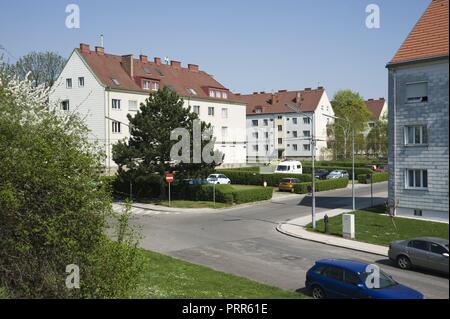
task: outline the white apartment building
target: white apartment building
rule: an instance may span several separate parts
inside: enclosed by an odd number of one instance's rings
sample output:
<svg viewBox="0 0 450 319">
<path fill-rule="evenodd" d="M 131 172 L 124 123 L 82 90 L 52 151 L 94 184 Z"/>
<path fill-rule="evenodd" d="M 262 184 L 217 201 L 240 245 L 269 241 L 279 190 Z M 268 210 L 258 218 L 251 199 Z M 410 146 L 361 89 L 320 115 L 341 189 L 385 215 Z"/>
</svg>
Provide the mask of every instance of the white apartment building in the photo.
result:
<svg viewBox="0 0 450 319">
<path fill-rule="evenodd" d="M 334 112 L 324 87 L 319 87 L 315 89 L 307 88 L 300 91 L 293 91 L 281 90 L 276 93 L 256 92 L 249 95 L 238 95 L 241 101 L 247 103 L 247 162 L 252 163 L 263 162 L 263 163 L 278 159 L 310 160 L 312 156 L 311 141 L 312 135 L 317 139 L 316 150 L 316 159 L 326 159 L 328 154 L 327 137 L 327 124 L 333 121 Z M 313 129 L 313 119 L 314 121 L 314 132 Z"/>
<path fill-rule="evenodd" d="M 113 169 L 117 166 L 111 158 L 112 145 L 123 139 L 129 138 L 129 131 L 127 113 L 132 115 L 138 111 L 141 103 L 145 102 L 151 92 L 167 87 L 176 91 L 183 99 L 186 107 L 190 106 L 193 111 L 198 113 L 201 120 L 212 124 L 217 141 L 216 148 L 225 154 L 223 166 L 237 166 L 246 164 L 246 141 L 244 132 L 246 128 L 246 106 L 228 89 L 218 82 L 209 74 L 199 69 L 198 65 L 190 64 L 185 69 L 178 60 L 164 64 L 159 57 L 150 62 L 145 54 L 136 59 L 131 55 L 114 55 L 105 53 L 104 47 L 97 47 L 92 51 L 88 44 L 80 44 L 80 47 L 74 50 L 51 92 L 50 101 L 58 103 L 62 111 L 81 113 L 89 127 L 91 141 L 99 141 L 104 148 L 107 156 L 105 166 Z"/>
</svg>

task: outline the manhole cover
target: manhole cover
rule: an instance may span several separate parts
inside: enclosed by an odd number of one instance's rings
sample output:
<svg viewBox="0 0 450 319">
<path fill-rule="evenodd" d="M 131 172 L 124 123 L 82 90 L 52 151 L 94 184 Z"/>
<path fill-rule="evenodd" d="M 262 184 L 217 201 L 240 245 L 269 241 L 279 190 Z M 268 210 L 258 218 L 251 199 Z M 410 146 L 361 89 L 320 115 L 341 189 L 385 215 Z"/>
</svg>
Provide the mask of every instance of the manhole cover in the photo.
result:
<svg viewBox="0 0 450 319">
<path fill-rule="evenodd" d="M 286 256 L 282 258 L 288 260 L 290 261 L 293 261 L 301 259 L 301 257 L 293 256 Z"/>
</svg>

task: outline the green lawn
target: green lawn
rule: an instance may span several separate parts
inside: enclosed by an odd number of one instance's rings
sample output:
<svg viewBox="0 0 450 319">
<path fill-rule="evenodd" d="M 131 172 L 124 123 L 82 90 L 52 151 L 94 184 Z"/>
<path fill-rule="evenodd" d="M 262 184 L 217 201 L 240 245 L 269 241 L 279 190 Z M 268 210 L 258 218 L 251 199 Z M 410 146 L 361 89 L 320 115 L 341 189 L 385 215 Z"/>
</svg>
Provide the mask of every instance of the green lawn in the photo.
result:
<svg viewBox="0 0 450 319">
<path fill-rule="evenodd" d="M 408 239 L 416 237 L 430 236 L 449 239 L 449 231 L 448 224 L 401 218 L 395 218 L 394 221 L 397 228 L 395 228 L 394 224 L 389 216 L 381 215 L 380 208 L 376 208 L 355 212 L 355 232 L 356 240 L 369 243 L 388 246 L 391 241 Z M 337 216 L 329 219 L 329 225 L 330 235 L 333 235 L 342 237 L 342 216 Z M 324 231 L 324 224 L 322 220 L 317 223 L 317 231 L 323 233 Z M 312 231 L 312 225 L 310 224 L 306 228 Z"/>
<path fill-rule="evenodd" d="M 306 296 L 299 293 L 287 291 L 277 288 L 262 284 L 237 276 L 221 272 L 205 267 L 196 265 L 169 257 L 157 253 L 145 251 L 147 261 L 145 266 L 143 278 L 133 298 L 165 298 L 188 299 L 236 298 L 275 299 L 291 299 L 306 298 Z"/>
</svg>

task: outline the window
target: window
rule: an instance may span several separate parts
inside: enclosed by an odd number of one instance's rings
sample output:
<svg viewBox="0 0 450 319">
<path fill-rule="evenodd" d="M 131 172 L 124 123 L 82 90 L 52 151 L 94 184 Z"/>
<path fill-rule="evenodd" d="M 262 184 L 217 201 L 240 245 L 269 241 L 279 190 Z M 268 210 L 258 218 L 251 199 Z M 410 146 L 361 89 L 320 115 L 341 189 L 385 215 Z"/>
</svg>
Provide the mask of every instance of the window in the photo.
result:
<svg viewBox="0 0 450 319">
<path fill-rule="evenodd" d="M 85 83 L 84 77 L 78 77 L 78 86 L 80 87 L 84 87 Z"/>
<path fill-rule="evenodd" d="M 278 143 L 279 145 L 283 144 L 283 139 L 282 138 L 278 138 Z"/>
<path fill-rule="evenodd" d="M 199 115 L 200 113 L 200 106 L 196 105 L 194 105 L 193 108 L 193 112 Z"/>
<path fill-rule="evenodd" d="M 228 127 L 222 127 L 222 140 L 226 139 L 228 134 Z"/>
<path fill-rule="evenodd" d="M 120 110 L 121 108 L 121 100 L 117 99 L 112 99 L 112 109 Z"/>
<path fill-rule="evenodd" d="M 283 131 L 283 129 L 282 125 L 278 125 L 278 131 L 281 132 Z"/>
<path fill-rule="evenodd" d="M 376 123 L 371 122 L 368 124 L 369 128 L 374 128 L 375 124 Z"/>
<path fill-rule="evenodd" d="M 298 132 L 297 131 L 293 131 L 292 133 L 294 138 L 297 138 L 298 136 Z"/>
<path fill-rule="evenodd" d="M 259 124 L 258 120 L 252 120 L 252 126 L 258 126 Z"/>
<path fill-rule="evenodd" d="M 279 115 L 277 118 L 280 120 L 283 119 L 283 116 Z"/>
<path fill-rule="evenodd" d="M 428 188 L 428 177 L 427 170 L 420 170 L 408 169 L 406 172 L 406 188 L 413 189 L 424 189 Z"/>
<path fill-rule="evenodd" d="M 260 107 L 256 108 L 255 112 L 259 114 L 262 113 L 262 108 L 258 108 Z"/>
<path fill-rule="evenodd" d="M 228 109 L 226 108 L 222 108 L 222 117 L 223 119 L 227 119 L 228 117 Z"/>
<path fill-rule="evenodd" d="M 128 102 L 128 106 L 130 111 L 137 111 L 138 109 L 138 102 L 135 100 L 129 100 Z"/>
<path fill-rule="evenodd" d="M 215 91 L 215 97 L 217 98 L 221 98 L 221 96 L 222 96 L 220 91 Z"/>
<path fill-rule="evenodd" d="M 266 144 L 265 146 L 265 150 L 268 151 L 269 151 L 269 145 Z"/>
<path fill-rule="evenodd" d="M 423 126 L 419 125 L 417 126 L 406 126 L 405 129 L 405 145 L 423 145 L 428 143 L 428 134 L 426 126 Z"/>
<path fill-rule="evenodd" d="M 112 80 L 115 85 L 120 86 L 120 83 L 117 79 L 113 78 L 112 79 Z"/>
<path fill-rule="evenodd" d="M 334 280 L 342 282 L 343 280 L 344 282 L 344 270 L 336 267 L 328 267 L 324 270 L 323 274 L 327 277 Z"/>
<path fill-rule="evenodd" d="M 214 107 L 208 107 L 208 114 L 209 116 L 213 116 L 215 115 L 215 111 Z"/>
<path fill-rule="evenodd" d="M 294 151 L 297 151 L 298 149 L 298 145 L 297 144 L 293 144 L 292 146 Z"/>
<path fill-rule="evenodd" d="M 413 248 L 416 249 L 421 250 L 428 251 L 428 242 L 421 240 L 414 240 L 410 242 L 408 246 Z"/>
<path fill-rule="evenodd" d="M 428 100 L 428 83 L 426 82 L 415 82 L 417 83 L 412 83 L 406 84 L 406 102 L 409 103 L 414 103 L 427 102 Z"/>
<path fill-rule="evenodd" d="M 143 80 L 143 89 L 145 90 L 149 90 L 150 86 L 149 81 L 145 80 Z"/>
<path fill-rule="evenodd" d="M 194 89 L 190 88 L 187 88 L 188 93 L 192 95 L 197 95 L 197 93 Z"/>
<path fill-rule="evenodd" d="M 265 132 L 265 138 L 269 138 L 269 132 Z"/>
<path fill-rule="evenodd" d="M 269 121 L 266 119 L 263 120 L 263 125 L 266 126 L 270 125 L 269 124 Z"/>
<path fill-rule="evenodd" d="M 209 93 L 210 97 L 214 98 L 215 96 L 215 91 L 211 90 L 210 91 Z"/>
<path fill-rule="evenodd" d="M 66 80 L 66 88 L 71 89 L 72 87 L 72 80 L 73 79 L 69 78 L 67 79 Z"/>
<path fill-rule="evenodd" d="M 344 273 L 344 279 L 345 283 L 346 283 L 353 286 L 359 286 L 357 285 L 362 283 L 361 282 L 357 275 L 354 273 L 346 270 Z"/>
<path fill-rule="evenodd" d="M 293 118 L 293 124 L 298 124 L 298 119 L 297 118 Z"/>
<path fill-rule="evenodd" d="M 311 119 L 307 117 L 303 118 L 304 125 L 305 124 L 311 124 Z"/>
<path fill-rule="evenodd" d="M 442 255 L 445 253 L 448 253 L 448 250 L 442 246 L 434 243 L 430 243 L 430 248 L 431 252 L 435 254 Z"/>
<path fill-rule="evenodd" d="M 65 100 L 61 102 L 61 110 L 65 111 L 69 111 L 70 109 L 70 105 L 69 100 Z"/>
<path fill-rule="evenodd" d="M 310 144 L 304 144 L 303 147 L 304 151 L 310 151 L 311 149 L 311 148 Z"/>
<path fill-rule="evenodd" d="M 311 136 L 310 131 L 303 131 L 304 138 L 305 137 L 310 137 Z"/>
<path fill-rule="evenodd" d="M 257 145 L 253 145 L 253 151 L 257 151 L 255 152 L 259 151 L 259 146 Z"/>
<path fill-rule="evenodd" d="M 113 121 L 112 124 L 112 132 L 115 133 L 120 133 L 121 131 L 121 123 L 116 121 Z"/>
<path fill-rule="evenodd" d="M 160 87 L 159 83 L 157 82 L 152 82 L 151 85 L 151 90 L 154 91 L 158 91 Z"/>
<path fill-rule="evenodd" d="M 228 96 L 227 92 L 222 92 L 222 97 L 223 99 L 227 99 L 228 97 Z"/>
<path fill-rule="evenodd" d="M 259 133 L 257 132 L 253 132 L 252 135 L 254 139 L 259 139 Z"/>
<path fill-rule="evenodd" d="M 414 212 L 414 216 L 421 217 L 423 216 L 423 214 L 422 210 L 419 209 L 415 209 Z"/>
</svg>

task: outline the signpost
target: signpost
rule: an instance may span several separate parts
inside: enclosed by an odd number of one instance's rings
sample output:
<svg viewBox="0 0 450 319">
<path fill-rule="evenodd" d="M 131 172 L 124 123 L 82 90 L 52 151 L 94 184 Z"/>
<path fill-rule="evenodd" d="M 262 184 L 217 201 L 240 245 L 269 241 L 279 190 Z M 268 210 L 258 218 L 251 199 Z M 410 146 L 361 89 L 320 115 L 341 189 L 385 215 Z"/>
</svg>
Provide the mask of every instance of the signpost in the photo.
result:
<svg viewBox="0 0 450 319">
<path fill-rule="evenodd" d="M 373 200 L 373 174 L 371 173 L 366 176 L 367 181 L 371 180 L 370 181 L 371 187 L 371 207 L 375 206 L 374 205 Z"/>
<path fill-rule="evenodd" d="M 168 183 L 169 187 L 169 208 L 171 205 L 171 184 L 173 183 L 174 179 L 173 173 L 170 172 L 166 174 L 166 182 Z"/>
</svg>

